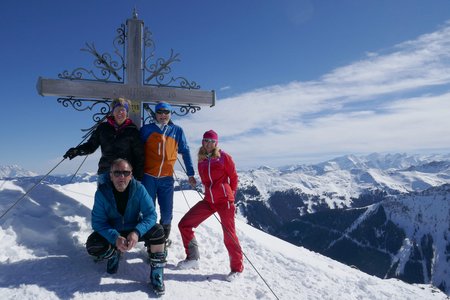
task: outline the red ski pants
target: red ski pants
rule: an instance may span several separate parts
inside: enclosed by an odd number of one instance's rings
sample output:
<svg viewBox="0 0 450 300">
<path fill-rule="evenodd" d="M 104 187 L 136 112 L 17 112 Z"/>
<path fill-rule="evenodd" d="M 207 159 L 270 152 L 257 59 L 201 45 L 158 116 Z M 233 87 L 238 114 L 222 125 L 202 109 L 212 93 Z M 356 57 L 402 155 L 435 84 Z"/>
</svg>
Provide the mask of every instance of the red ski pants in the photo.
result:
<svg viewBox="0 0 450 300">
<path fill-rule="evenodd" d="M 189 258 L 189 243 L 195 236 L 193 228 L 195 228 L 214 213 L 217 212 L 221 221 L 224 238 L 224 243 L 230 258 L 230 265 L 231 271 L 238 272 L 243 272 L 243 254 L 235 230 L 235 206 L 233 202 L 228 202 L 217 204 L 213 204 L 203 200 L 200 201 L 189 210 L 180 221 L 178 225 L 182 238 L 186 254 Z"/>
</svg>

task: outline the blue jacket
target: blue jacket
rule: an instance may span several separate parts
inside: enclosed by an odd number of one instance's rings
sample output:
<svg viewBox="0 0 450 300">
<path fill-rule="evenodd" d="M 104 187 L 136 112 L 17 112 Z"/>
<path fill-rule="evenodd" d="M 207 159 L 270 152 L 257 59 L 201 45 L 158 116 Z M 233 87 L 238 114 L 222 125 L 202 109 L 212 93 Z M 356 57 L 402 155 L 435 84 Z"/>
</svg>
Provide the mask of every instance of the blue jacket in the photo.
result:
<svg viewBox="0 0 450 300">
<path fill-rule="evenodd" d="M 140 131 L 141 139 L 144 144 L 145 157 L 144 168 L 144 173 L 157 177 L 173 176 L 174 168 L 177 158 L 178 153 L 181 153 L 186 169 L 187 176 L 194 176 L 194 170 L 189 148 L 187 141 L 182 128 L 172 123 L 165 125 L 161 130 L 154 122 L 141 127 Z"/>
<path fill-rule="evenodd" d="M 144 187 L 136 180 L 132 178 L 129 184 L 129 199 L 123 217 L 118 211 L 113 192 L 112 182 L 109 181 L 99 186 L 95 194 L 94 206 L 91 215 L 92 228 L 108 240 L 111 244 L 115 245 L 116 239 L 120 236 L 119 231 L 136 230 L 139 234 L 140 238 L 156 224 L 157 217 L 153 201 Z"/>
</svg>

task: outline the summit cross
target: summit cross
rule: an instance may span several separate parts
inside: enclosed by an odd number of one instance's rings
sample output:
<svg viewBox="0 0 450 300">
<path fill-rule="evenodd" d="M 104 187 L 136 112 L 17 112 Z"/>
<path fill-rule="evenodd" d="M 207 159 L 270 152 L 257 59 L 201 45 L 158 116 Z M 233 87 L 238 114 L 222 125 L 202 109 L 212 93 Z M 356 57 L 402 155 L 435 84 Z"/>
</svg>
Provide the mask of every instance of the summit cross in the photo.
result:
<svg viewBox="0 0 450 300">
<path fill-rule="evenodd" d="M 156 103 L 160 101 L 165 101 L 173 105 L 182 107 L 186 110 L 192 110 L 192 107 L 201 106 L 215 106 L 215 91 L 201 91 L 196 87 L 179 87 L 161 84 L 155 85 L 145 84 L 144 77 L 146 68 L 145 64 L 146 58 L 144 52 L 146 41 L 144 37 L 144 21 L 137 19 L 137 14 L 134 10 L 133 17 L 127 20 L 126 26 L 123 30 L 123 39 L 122 44 L 126 42 L 126 61 L 123 57 L 122 67 L 125 77 L 121 83 L 122 78 L 114 72 L 120 68 L 114 68 L 106 62 L 106 58 L 98 54 L 93 46 L 89 47 L 91 51 L 99 60 L 103 64 L 102 68 L 114 75 L 120 82 L 109 81 L 103 79 L 91 80 L 81 79 L 81 76 L 64 77 L 60 79 L 52 79 L 38 78 L 37 87 L 38 93 L 42 96 L 53 96 L 62 97 L 66 100 L 82 101 L 90 99 L 96 99 L 102 101 L 110 100 L 121 97 L 131 100 L 131 107 L 129 111 L 129 116 L 138 127 L 142 126 L 145 121 L 143 114 L 143 103 Z M 177 56 L 172 55 L 170 59 L 161 63 L 153 65 L 153 73 L 149 78 L 164 77 L 170 64 L 174 61 L 178 61 Z M 87 70 L 80 67 L 78 70 Z"/>
</svg>

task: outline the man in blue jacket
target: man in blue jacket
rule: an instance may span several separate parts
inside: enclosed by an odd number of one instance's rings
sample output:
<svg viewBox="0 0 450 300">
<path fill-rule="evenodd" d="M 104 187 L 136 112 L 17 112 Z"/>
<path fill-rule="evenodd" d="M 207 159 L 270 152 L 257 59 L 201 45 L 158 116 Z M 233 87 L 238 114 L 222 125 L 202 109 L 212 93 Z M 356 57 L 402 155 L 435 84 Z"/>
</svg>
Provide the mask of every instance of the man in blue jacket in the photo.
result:
<svg viewBox="0 0 450 300">
<path fill-rule="evenodd" d="M 126 159 L 115 159 L 111 165 L 110 174 L 110 180 L 99 186 L 95 194 L 94 206 L 92 210 L 92 227 L 94 231 L 88 238 L 86 245 L 88 253 L 98 260 L 107 259 L 107 272 L 113 274 L 117 272 L 121 254 L 130 250 L 136 246 L 137 242 L 143 241 L 149 252 L 150 263 L 151 267 L 150 276 L 151 283 L 155 293 L 159 295 L 164 294 L 165 290 L 163 278 L 163 272 L 166 260 L 164 228 L 156 222 L 157 217 L 153 201 L 144 187 L 138 181 L 133 178 L 131 165 Z"/>
</svg>

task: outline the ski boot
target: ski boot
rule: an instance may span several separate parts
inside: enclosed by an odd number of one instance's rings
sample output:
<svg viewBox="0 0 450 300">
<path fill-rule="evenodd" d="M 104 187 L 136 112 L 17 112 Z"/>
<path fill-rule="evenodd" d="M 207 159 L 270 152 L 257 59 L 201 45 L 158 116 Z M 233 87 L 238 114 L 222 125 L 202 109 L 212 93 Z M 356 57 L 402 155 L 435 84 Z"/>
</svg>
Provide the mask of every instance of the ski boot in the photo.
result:
<svg viewBox="0 0 450 300">
<path fill-rule="evenodd" d="M 115 249 L 114 248 L 114 253 L 108 258 L 107 265 L 107 273 L 112 274 L 113 274 L 117 273 L 120 259 L 121 255 L 121 253 L 119 250 Z"/>
<path fill-rule="evenodd" d="M 235 281 L 236 280 L 241 277 L 242 272 L 231 271 L 226 277 L 226 281 L 231 282 Z"/>
<path fill-rule="evenodd" d="M 162 295 L 165 293 L 164 276 L 164 268 L 166 264 L 166 259 L 167 253 L 165 252 L 150 253 L 150 263 L 151 267 L 150 276 L 150 280 L 152 288 L 156 295 Z"/>
</svg>

